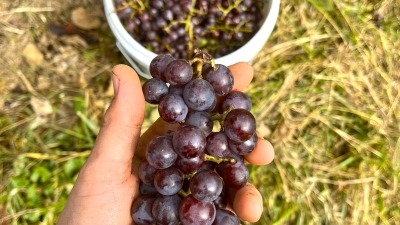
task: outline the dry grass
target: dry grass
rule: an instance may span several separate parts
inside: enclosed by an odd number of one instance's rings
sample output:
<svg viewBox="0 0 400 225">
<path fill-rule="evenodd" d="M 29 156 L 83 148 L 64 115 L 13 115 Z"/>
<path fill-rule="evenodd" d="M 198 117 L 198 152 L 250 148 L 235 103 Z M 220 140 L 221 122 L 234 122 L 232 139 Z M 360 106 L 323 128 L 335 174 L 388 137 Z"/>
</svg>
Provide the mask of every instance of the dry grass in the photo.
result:
<svg viewBox="0 0 400 225">
<path fill-rule="evenodd" d="M 282 1 L 280 18 L 273 35 L 255 61 L 256 77 L 248 91 L 254 103 L 260 132 L 275 145 L 277 158 L 272 165 L 264 167 L 252 167 L 252 179 L 265 197 L 265 212 L 258 224 L 398 224 L 400 220 L 400 193 L 399 189 L 400 155 L 400 2 L 392 0 L 374 1 L 360 0 L 324 1 L 314 0 L 302 1 Z M 53 224 L 66 201 L 66 197 L 93 143 L 101 116 L 110 100 L 108 71 L 113 65 L 124 61 L 113 45 L 114 40 L 106 25 L 90 33 L 99 36 L 99 43 L 88 47 L 73 45 L 69 40 L 57 38 L 46 29 L 49 22 L 64 22 L 68 20 L 70 10 L 77 5 L 88 7 L 94 3 L 88 0 L 78 3 L 71 1 L 36 1 L 18 0 L 0 2 L 0 55 L 2 55 L 0 77 L 0 203 L 7 212 L 0 220 L 9 224 Z M 28 43 L 34 43 L 44 55 L 44 63 L 36 68 L 28 66 L 20 53 Z M 32 127 L 39 113 L 32 105 L 32 98 L 51 105 L 53 112 L 44 116 L 45 123 Z M 149 106 L 145 128 L 153 121 L 157 113 Z M 101 14 L 101 3 L 92 10 Z M 377 25 L 376 13 L 384 17 Z"/>
</svg>

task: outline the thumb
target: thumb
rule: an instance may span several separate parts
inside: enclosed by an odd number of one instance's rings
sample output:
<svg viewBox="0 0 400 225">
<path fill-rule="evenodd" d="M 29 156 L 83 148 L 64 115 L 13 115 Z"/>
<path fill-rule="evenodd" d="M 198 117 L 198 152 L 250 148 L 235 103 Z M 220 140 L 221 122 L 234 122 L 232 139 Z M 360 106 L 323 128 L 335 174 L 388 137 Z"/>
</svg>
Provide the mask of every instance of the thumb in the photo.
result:
<svg viewBox="0 0 400 225">
<path fill-rule="evenodd" d="M 105 114 L 103 124 L 98 136 L 94 147 L 91 156 L 92 157 L 103 162 L 113 162 L 130 166 L 134 155 L 134 151 L 138 142 L 140 135 L 141 126 L 143 122 L 145 109 L 145 104 L 140 81 L 135 71 L 131 68 L 125 65 L 117 65 L 112 70 L 112 77 L 114 88 L 114 97 L 110 105 Z"/>
</svg>

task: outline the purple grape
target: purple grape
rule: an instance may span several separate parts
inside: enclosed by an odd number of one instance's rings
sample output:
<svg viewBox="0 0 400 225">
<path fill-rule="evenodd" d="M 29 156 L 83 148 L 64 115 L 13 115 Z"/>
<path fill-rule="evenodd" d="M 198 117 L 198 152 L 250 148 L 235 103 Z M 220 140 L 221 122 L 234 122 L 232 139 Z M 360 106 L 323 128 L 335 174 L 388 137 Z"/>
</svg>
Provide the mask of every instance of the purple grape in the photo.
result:
<svg viewBox="0 0 400 225">
<path fill-rule="evenodd" d="M 186 118 L 188 112 L 188 108 L 180 95 L 168 94 L 167 95 L 163 97 L 158 106 L 158 110 L 161 118 L 165 121 L 169 123 L 176 123 L 180 122 Z"/>
<path fill-rule="evenodd" d="M 225 66 L 220 64 L 215 64 L 216 68 L 215 70 L 211 68 L 209 70 L 206 76 L 206 80 L 210 83 L 214 90 L 216 95 L 221 96 L 223 96 L 227 94 L 231 91 L 233 87 L 234 81 L 233 75 L 229 68 Z"/>
<path fill-rule="evenodd" d="M 192 158 L 197 157 L 204 153 L 206 143 L 206 139 L 203 131 L 196 127 L 191 125 L 186 125 L 179 128 L 173 135 L 173 145 L 175 150 L 179 156 L 187 158 Z"/>
<path fill-rule="evenodd" d="M 180 219 L 183 225 L 194 225 L 192 224 L 201 225 L 211 225 L 215 218 L 216 210 L 214 204 L 211 202 L 201 202 L 191 195 L 189 195 L 183 199 L 180 207 L 179 212 Z"/>
<path fill-rule="evenodd" d="M 221 193 L 223 189 L 223 181 L 221 177 L 215 172 L 211 170 L 202 170 L 198 172 L 191 178 L 190 185 L 190 190 L 192 195 L 197 199 L 204 202 L 211 202 L 217 199 L 218 197 Z"/>
<path fill-rule="evenodd" d="M 157 169 L 164 169 L 169 167 L 173 165 L 174 164 L 177 157 L 178 156 L 174 150 L 172 143 L 172 137 L 170 136 L 159 136 L 151 140 L 147 148 L 146 153 L 146 158 L 148 163 L 152 166 Z"/>
<path fill-rule="evenodd" d="M 202 112 L 194 111 L 193 112 L 189 112 L 185 121 L 185 124 L 195 126 L 202 130 L 206 136 L 210 134 L 212 132 L 213 126 L 213 122 L 210 114 L 206 112 Z"/>
<path fill-rule="evenodd" d="M 258 141 L 258 138 L 257 133 L 254 133 L 252 137 L 249 139 L 243 142 L 240 142 L 238 143 L 231 140 L 229 142 L 229 147 L 231 151 L 240 155 L 246 155 L 250 153 L 254 150 L 256 145 Z"/>
<path fill-rule="evenodd" d="M 220 174 L 224 182 L 225 186 L 234 189 L 238 189 L 245 186 L 247 184 L 249 177 L 249 172 L 247 168 L 244 163 L 240 162 L 239 162 L 232 164 L 229 162 L 224 162 L 217 165 L 217 170 L 218 174 Z"/>
<path fill-rule="evenodd" d="M 158 170 L 146 161 L 142 161 L 139 166 L 138 170 L 138 174 L 141 181 L 146 184 L 153 184 L 156 171 Z"/>
<path fill-rule="evenodd" d="M 171 55 L 169 54 L 161 54 L 157 56 L 151 61 L 149 68 L 150 68 L 150 73 L 152 77 L 162 79 L 160 80 L 166 81 L 164 76 L 163 75 L 164 71 L 168 64 L 174 60 L 176 59 Z"/>
<path fill-rule="evenodd" d="M 213 221 L 212 225 L 240 225 L 240 221 L 238 217 L 232 212 L 228 210 L 219 208 L 220 209 L 216 209 L 216 216 L 214 222 Z"/>
<path fill-rule="evenodd" d="M 222 110 L 223 112 L 229 109 L 229 108 L 236 109 L 244 109 L 251 112 L 252 106 L 250 99 L 245 93 L 238 91 L 233 91 L 227 95 L 222 104 Z"/>
<path fill-rule="evenodd" d="M 142 88 L 145 99 L 148 103 L 154 104 L 158 104 L 163 97 L 167 94 L 168 94 L 168 88 L 166 84 L 160 79 L 156 78 L 152 78 L 152 79 L 147 80 L 144 84 Z"/>
<path fill-rule="evenodd" d="M 203 111 L 208 109 L 213 105 L 214 97 L 215 96 L 214 91 L 211 85 L 208 81 L 201 79 L 195 79 L 186 84 L 186 85 L 184 89 L 183 96 L 185 102 L 190 109 L 197 111 Z"/>
<path fill-rule="evenodd" d="M 189 174 L 197 171 L 201 168 L 204 162 L 204 154 L 201 155 L 193 158 L 190 158 L 178 157 L 175 163 L 175 166 L 181 171 L 185 174 Z"/>
<path fill-rule="evenodd" d="M 171 196 L 161 196 L 156 199 L 153 204 L 152 211 L 153 216 L 157 224 L 164 225 L 164 224 L 169 225 L 178 225 L 180 221 L 179 218 L 179 207 L 181 202 L 181 198 L 177 195 L 173 195 Z"/>
<path fill-rule="evenodd" d="M 211 155 L 218 158 L 222 158 L 227 156 L 229 154 L 228 139 L 224 133 L 222 132 L 213 132 L 206 138 L 207 142 L 206 147 L 206 152 Z"/>
<path fill-rule="evenodd" d="M 172 85 L 176 85 L 181 86 L 179 85 L 184 85 L 189 82 L 192 78 L 193 74 L 193 71 L 191 65 L 185 60 L 180 59 L 176 59 L 169 63 L 166 68 L 164 72 L 164 76 L 168 83 Z"/>
<path fill-rule="evenodd" d="M 173 195 L 179 192 L 179 191 L 182 187 L 183 183 L 183 176 L 182 172 L 177 169 L 177 168 L 173 166 L 165 169 L 159 170 L 158 170 L 155 175 L 154 182 L 154 186 L 160 194 L 165 195 Z"/>
<path fill-rule="evenodd" d="M 236 142 L 240 142 L 245 141 L 251 138 L 255 132 L 256 130 L 256 122 L 254 117 L 249 111 L 242 109 L 234 109 L 228 113 L 224 121 L 224 131 L 227 137 L 232 140 Z"/>
<path fill-rule="evenodd" d="M 155 197 L 145 196 L 138 196 L 134 201 L 131 208 L 132 218 L 136 225 L 146 225 L 151 224 L 155 221 L 154 220 L 152 213 L 152 208 L 153 204 L 156 199 Z"/>
</svg>

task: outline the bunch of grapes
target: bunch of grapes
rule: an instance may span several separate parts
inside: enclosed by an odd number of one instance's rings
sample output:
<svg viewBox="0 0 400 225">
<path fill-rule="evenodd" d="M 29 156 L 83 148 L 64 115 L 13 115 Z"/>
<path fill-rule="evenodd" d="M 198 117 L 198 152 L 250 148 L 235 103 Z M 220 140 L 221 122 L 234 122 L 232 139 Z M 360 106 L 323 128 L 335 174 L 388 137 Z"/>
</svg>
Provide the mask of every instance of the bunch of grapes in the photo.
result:
<svg viewBox="0 0 400 225">
<path fill-rule="evenodd" d="M 128 32 L 140 43 L 148 49 L 158 54 L 165 53 L 169 53 L 178 58 L 188 59 L 195 48 L 207 49 L 207 51 L 215 57 L 219 57 L 227 54 L 239 48 L 245 43 L 258 31 L 262 17 L 262 11 L 265 0 L 166 0 L 151 0 L 147 1 L 137 0 L 115 0 L 118 16 Z"/>
<path fill-rule="evenodd" d="M 240 221 L 237 216 L 226 208 L 228 202 L 227 195 L 228 189 L 239 189 L 247 184 L 249 176 L 249 172 L 245 164 L 243 156 L 253 151 L 258 139 L 256 132 L 256 120 L 250 111 L 252 106 L 249 97 L 244 93 L 237 91 L 232 91 L 234 81 L 232 73 L 225 65 L 215 64 L 211 56 L 204 51 L 196 50 L 194 57 L 191 61 L 176 59 L 169 54 L 161 54 L 154 58 L 150 65 L 150 71 L 153 78 L 145 82 L 143 86 L 143 91 L 145 99 L 148 103 L 157 104 L 160 116 L 165 122 L 181 125 L 174 133 L 163 136 L 158 136 L 151 140 L 146 150 L 146 160 L 139 165 L 140 195 L 135 201 L 132 207 L 132 218 L 137 225 L 154 224 L 212 225 L 210 224 L 238 225 Z"/>
</svg>

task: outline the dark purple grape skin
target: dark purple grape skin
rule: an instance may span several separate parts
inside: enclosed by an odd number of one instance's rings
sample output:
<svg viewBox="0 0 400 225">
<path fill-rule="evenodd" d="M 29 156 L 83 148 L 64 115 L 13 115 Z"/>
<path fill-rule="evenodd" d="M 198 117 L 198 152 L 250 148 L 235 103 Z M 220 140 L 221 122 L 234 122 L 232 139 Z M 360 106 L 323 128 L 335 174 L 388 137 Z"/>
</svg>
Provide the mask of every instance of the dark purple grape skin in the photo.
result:
<svg viewBox="0 0 400 225">
<path fill-rule="evenodd" d="M 208 81 L 201 79 L 195 79 L 186 84 L 186 85 L 184 89 L 183 96 L 185 102 L 190 109 L 197 111 L 203 111 L 208 109 L 212 106 L 214 102 L 215 94 L 213 89 L 211 85 Z"/>
<path fill-rule="evenodd" d="M 167 94 L 168 94 L 168 88 L 166 84 L 161 80 L 157 78 L 153 78 L 148 80 L 144 83 L 142 88 L 145 100 L 149 103 L 152 104 L 158 104 L 163 97 Z"/>
<path fill-rule="evenodd" d="M 213 132 L 206 138 L 207 142 L 206 147 L 206 152 L 211 155 L 215 157 L 220 158 L 226 157 L 229 153 L 229 150 L 228 139 L 224 133 L 222 132 Z"/>
<path fill-rule="evenodd" d="M 191 193 L 196 199 L 201 201 L 204 202 L 211 202 L 217 199 L 220 195 L 223 189 L 223 181 L 221 177 L 214 171 L 210 170 L 202 170 L 198 172 L 191 178 L 189 189 L 190 188 Z"/>
<path fill-rule="evenodd" d="M 212 225 L 240 225 L 240 221 L 238 217 L 232 212 L 228 210 L 219 208 L 220 209 L 216 209 L 216 216 L 214 222 L 213 221 Z"/>
<path fill-rule="evenodd" d="M 214 170 L 218 164 L 214 162 L 209 161 L 205 161 L 201 167 L 200 166 L 199 171 L 202 170 Z"/>
<path fill-rule="evenodd" d="M 247 94 L 244 93 L 239 91 L 233 91 L 226 96 L 223 102 L 221 107 L 222 111 L 223 112 L 229 109 L 229 108 L 236 109 L 244 109 L 248 111 L 251 111 L 252 107 L 251 101 Z"/>
<path fill-rule="evenodd" d="M 201 129 L 207 137 L 212 131 L 213 127 L 213 122 L 210 113 L 202 111 L 203 112 L 193 111 L 191 112 L 189 112 L 186 118 L 185 123 L 186 124 L 195 126 Z"/>
<path fill-rule="evenodd" d="M 209 108 L 204 111 L 208 112 L 212 112 L 216 109 L 218 101 L 217 100 L 216 96 L 214 96 L 213 102 Z"/>
<path fill-rule="evenodd" d="M 183 173 L 176 168 L 177 167 L 171 166 L 173 167 L 165 168 L 167 169 L 158 170 L 155 175 L 154 182 L 154 186 L 160 194 L 165 195 L 173 195 L 179 192 L 179 191 L 182 187 L 183 183 Z"/>
<path fill-rule="evenodd" d="M 193 71 L 192 67 L 186 60 L 180 59 L 176 59 L 169 63 L 166 68 L 164 72 L 164 76 L 167 82 L 172 85 L 177 85 L 179 86 L 184 85 L 190 81 L 192 79 L 193 75 Z"/>
<path fill-rule="evenodd" d="M 215 64 L 216 68 L 214 69 L 210 68 L 206 76 L 206 80 L 210 83 L 214 90 L 216 95 L 219 96 L 223 96 L 229 93 L 232 89 L 234 84 L 234 80 L 233 75 L 229 68 L 225 66 L 220 64 Z"/>
<path fill-rule="evenodd" d="M 175 163 L 175 165 L 179 170 L 185 174 L 189 174 L 197 171 L 201 168 L 204 163 L 204 154 L 201 155 L 193 158 L 190 158 L 178 157 Z"/>
<path fill-rule="evenodd" d="M 152 209 L 152 212 L 154 219 L 157 223 L 157 224 L 164 225 L 178 225 L 180 221 L 179 218 L 179 207 L 181 202 L 181 198 L 177 195 L 174 195 L 170 196 L 160 196 L 154 201 Z"/>
<path fill-rule="evenodd" d="M 243 187 L 247 184 L 249 177 L 249 172 L 247 168 L 244 163 L 240 162 L 234 163 L 234 164 L 227 162 L 223 162 L 218 165 L 216 171 L 217 169 L 218 174 L 222 177 L 225 186 L 234 189 L 239 189 Z"/>
<path fill-rule="evenodd" d="M 229 143 L 229 148 L 231 151 L 240 155 L 247 155 L 253 151 L 258 141 L 258 138 L 257 133 L 254 133 L 252 137 L 249 139 L 243 142 L 240 142 L 238 143 L 231 140 L 227 143 Z"/>
<path fill-rule="evenodd" d="M 220 196 L 217 197 L 213 202 L 217 209 L 219 208 L 221 209 L 225 209 L 228 205 L 228 192 L 227 194 L 225 190 L 226 188 L 225 186 L 224 189 L 221 193 Z"/>
<path fill-rule="evenodd" d="M 163 97 L 158 106 L 158 110 L 161 118 L 165 121 L 169 123 L 178 123 L 185 119 L 187 115 L 188 111 L 188 108 L 183 100 L 181 96 L 173 94 L 167 94 L 167 95 Z"/>
<path fill-rule="evenodd" d="M 164 169 L 169 167 L 173 165 L 178 156 L 175 151 L 172 144 L 172 136 L 159 136 L 152 139 L 149 144 L 146 151 L 146 158 L 148 163 L 152 166 L 157 169 Z"/>
<path fill-rule="evenodd" d="M 232 140 L 236 142 L 242 142 L 247 140 L 251 138 L 251 136 L 255 133 L 256 129 L 256 121 L 254 117 L 249 111 L 242 109 L 234 109 L 228 113 L 224 121 L 224 131 L 227 137 Z"/>
<path fill-rule="evenodd" d="M 140 182 L 139 189 L 140 194 L 143 195 L 154 196 L 152 197 L 157 196 L 160 194 L 158 192 L 153 185 L 154 184 L 146 184 L 142 182 Z"/>
<path fill-rule="evenodd" d="M 169 92 L 167 93 L 172 94 L 178 95 L 182 97 L 183 96 L 183 92 L 184 86 L 176 86 L 170 85 L 169 88 Z"/>
<path fill-rule="evenodd" d="M 173 146 L 178 155 L 182 157 L 188 158 L 192 158 L 197 157 L 203 154 L 206 144 L 206 139 L 203 131 L 196 127 L 191 125 L 186 125 L 179 127 L 177 131 L 173 135 Z"/>
<path fill-rule="evenodd" d="M 183 199 L 179 210 L 180 219 L 183 225 L 211 225 L 215 218 L 216 210 L 215 205 L 211 202 L 201 202 L 191 195 L 189 195 Z"/>
<path fill-rule="evenodd" d="M 134 201 L 131 208 L 131 212 L 132 218 L 135 224 L 138 225 L 148 225 L 153 223 L 154 219 L 152 213 L 152 208 L 153 204 L 156 199 L 155 197 L 147 196 L 138 196 Z"/>
<path fill-rule="evenodd" d="M 142 161 L 139 165 L 138 172 L 139 177 L 142 182 L 146 184 L 150 184 L 152 185 L 154 181 L 155 174 L 157 170 L 156 168 L 151 165 L 146 161 Z"/>
<path fill-rule="evenodd" d="M 151 62 L 149 67 L 151 76 L 155 78 L 158 78 L 164 81 L 166 81 L 164 75 L 164 71 L 168 64 L 174 60 L 176 59 L 171 55 L 169 54 L 159 54 L 161 55 L 157 55 Z"/>
</svg>

